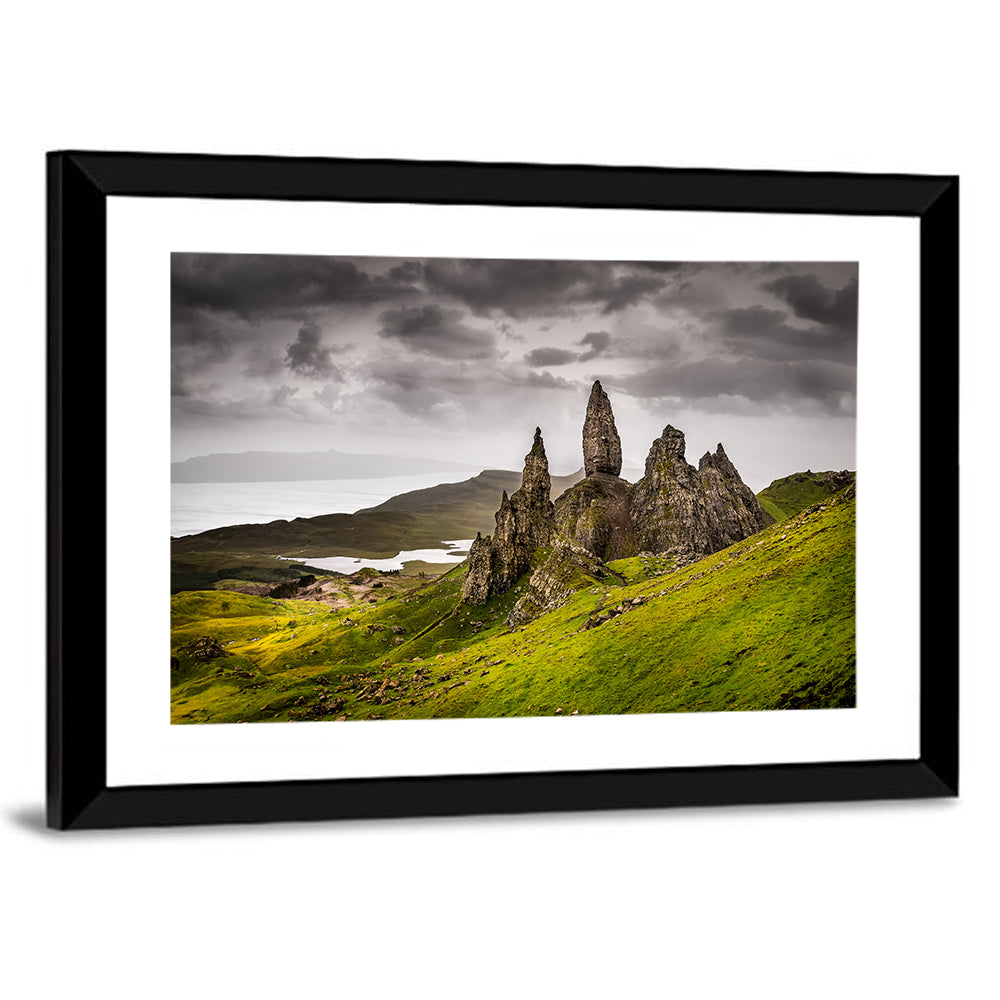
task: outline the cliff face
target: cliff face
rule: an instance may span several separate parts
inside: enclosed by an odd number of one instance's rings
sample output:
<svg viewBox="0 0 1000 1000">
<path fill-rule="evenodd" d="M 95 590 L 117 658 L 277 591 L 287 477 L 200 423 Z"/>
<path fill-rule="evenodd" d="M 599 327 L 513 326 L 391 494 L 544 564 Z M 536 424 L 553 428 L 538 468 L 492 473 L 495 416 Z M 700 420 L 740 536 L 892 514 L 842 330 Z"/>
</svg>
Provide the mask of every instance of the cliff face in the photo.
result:
<svg viewBox="0 0 1000 1000">
<path fill-rule="evenodd" d="M 705 453 L 696 469 L 686 462 L 684 434 L 668 425 L 660 437 L 654 441 L 646 460 L 645 475 L 634 487 L 632 493 L 632 514 L 636 527 L 636 540 L 641 550 L 667 553 L 689 559 L 711 554 L 764 528 L 771 520 L 762 510 L 752 491 L 745 485 L 720 443 L 715 454 Z"/>
<path fill-rule="evenodd" d="M 526 458 L 521 488 L 511 496 L 503 495 L 493 536 L 477 537 L 470 550 L 468 572 L 463 589 L 463 600 L 475 605 L 509 589 L 530 568 L 533 555 L 542 547 L 551 546 L 508 620 L 512 627 L 566 601 L 576 588 L 602 576 L 604 563 L 644 552 L 668 553 L 680 561 L 691 561 L 720 550 L 764 528 L 771 520 L 719 445 L 716 452 L 703 456 L 697 469 L 686 462 L 684 434 L 669 425 L 651 447 L 642 479 L 633 486 L 619 477 L 623 454 L 610 403 L 599 382 L 594 382 L 583 427 L 583 447 L 586 478 L 565 491 L 554 504 L 549 500 L 550 480 L 540 429 Z"/>
<path fill-rule="evenodd" d="M 547 544 L 555 531 L 554 508 L 550 498 L 551 482 L 540 429 L 536 428 L 532 448 L 526 456 L 521 486 L 510 498 L 504 490 L 500 507 L 495 516 L 496 528 L 494 536 L 477 536 L 470 548 L 468 573 L 463 586 L 463 600 L 471 604 L 481 604 L 490 596 L 505 592 L 530 568 L 531 557 L 538 548 Z"/>
</svg>

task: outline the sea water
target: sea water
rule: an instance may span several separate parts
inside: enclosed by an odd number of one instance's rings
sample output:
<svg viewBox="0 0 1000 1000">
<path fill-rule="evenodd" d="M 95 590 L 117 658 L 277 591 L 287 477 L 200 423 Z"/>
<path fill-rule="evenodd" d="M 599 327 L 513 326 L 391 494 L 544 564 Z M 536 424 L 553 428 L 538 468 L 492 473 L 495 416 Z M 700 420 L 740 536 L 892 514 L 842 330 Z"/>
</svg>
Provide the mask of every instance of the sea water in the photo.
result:
<svg viewBox="0 0 1000 1000">
<path fill-rule="evenodd" d="M 418 560 L 430 563 L 442 564 L 452 561 L 456 563 L 465 558 L 474 539 L 443 541 L 449 549 L 426 549 L 401 551 L 395 557 L 383 559 L 360 558 L 339 556 L 322 558 L 295 557 L 295 561 L 307 564 L 308 566 L 333 572 L 351 574 L 365 567 L 381 570 L 401 570 L 405 562 Z"/>
<path fill-rule="evenodd" d="M 248 483 L 172 483 L 172 536 L 178 537 L 224 526 L 259 523 L 336 513 L 351 513 L 378 505 L 399 494 L 439 485 L 443 481 L 440 473 L 367 479 Z M 296 557 L 295 561 L 328 571 L 351 574 L 365 566 L 381 570 L 403 569 L 403 562 L 417 560 L 440 564 L 463 560 L 472 540 L 443 541 L 447 548 L 406 550 L 391 558 L 373 559 L 339 556 L 320 558 Z"/>
<path fill-rule="evenodd" d="M 440 472 L 382 478 L 254 483 L 172 483 L 172 536 L 178 537 L 230 525 L 259 523 L 336 513 L 351 513 L 378 505 L 399 494 L 440 485 L 445 477 Z"/>
</svg>

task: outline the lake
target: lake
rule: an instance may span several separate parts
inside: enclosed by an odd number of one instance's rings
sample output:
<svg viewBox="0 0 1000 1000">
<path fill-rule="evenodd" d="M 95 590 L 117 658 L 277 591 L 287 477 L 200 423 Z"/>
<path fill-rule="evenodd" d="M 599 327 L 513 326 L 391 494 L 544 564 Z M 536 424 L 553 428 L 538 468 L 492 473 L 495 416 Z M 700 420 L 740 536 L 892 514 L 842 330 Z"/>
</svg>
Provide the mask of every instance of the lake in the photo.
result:
<svg viewBox="0 0 1000 1000">
<path fill-rule="evenodd" d="M 365 566 L 380 570 L 391 570 L 402 569 L 404 562 L 420 560 L 425 562 L 441 564 L 453 561 L 457 563 L 465 558 L 473 539 L 465 540 L 443 540 L 451 549 L 427 549 L 402 551 L 394 558 L 378 559 L 347 557 L 341 556 L 321 558 L 296 557 L 295 561 L 304 563 L 311 567 L 339 573 L 351 574 Z"/>
</svg>

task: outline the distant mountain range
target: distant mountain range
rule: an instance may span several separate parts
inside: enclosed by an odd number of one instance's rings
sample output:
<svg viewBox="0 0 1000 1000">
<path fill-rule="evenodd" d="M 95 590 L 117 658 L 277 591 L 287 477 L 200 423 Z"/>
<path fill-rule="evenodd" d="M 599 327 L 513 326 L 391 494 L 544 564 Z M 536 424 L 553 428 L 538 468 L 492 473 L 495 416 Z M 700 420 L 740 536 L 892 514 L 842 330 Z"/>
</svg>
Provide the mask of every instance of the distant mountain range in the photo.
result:
<svg viewBox="0 0 1000 1000">
<path fill-rule="evenodd" d="M 171 481 L 179 483 L 224 482 L 269 482 L 381 478 L 437 472 L 457 474 L 473 472 L 477 467 L 469 464 L 423 458 L 344 453 L 332 450 L 302 453 L 253 451 L 241 453 L 221 453 L 195 457 L 171 464 Z"/>
</svg>

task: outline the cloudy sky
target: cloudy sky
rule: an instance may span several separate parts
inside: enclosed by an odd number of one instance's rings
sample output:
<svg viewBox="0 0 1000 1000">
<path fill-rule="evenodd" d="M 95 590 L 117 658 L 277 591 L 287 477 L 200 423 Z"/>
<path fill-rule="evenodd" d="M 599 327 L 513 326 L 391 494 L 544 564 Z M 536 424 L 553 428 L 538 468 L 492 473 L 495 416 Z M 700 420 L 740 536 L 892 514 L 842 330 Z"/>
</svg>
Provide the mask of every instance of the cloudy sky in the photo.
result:
<svg viewBox="0 0 1000 1000">
<path fill-rule="evenodd" d="M 175 253 L 172 258 L 173 457 L 255 450 L 327 450 L 448 459 L 484 468 L 520 468 L 536 425 L 541 425 L 553 474 L 566 474 L 582 466 L 580 435 L 590 385 L 598 377 L 611 397 L 627 466 L 641 469 L 650 444 L 668 422 L 685 432 L 690 462 L 720 441 L 754 490 L 794 471 L 854 468 L 858 271 L 856 263 L 680 263 L 461 259 L 410 259 Z"/>
</svg>

